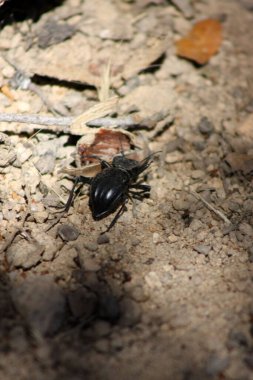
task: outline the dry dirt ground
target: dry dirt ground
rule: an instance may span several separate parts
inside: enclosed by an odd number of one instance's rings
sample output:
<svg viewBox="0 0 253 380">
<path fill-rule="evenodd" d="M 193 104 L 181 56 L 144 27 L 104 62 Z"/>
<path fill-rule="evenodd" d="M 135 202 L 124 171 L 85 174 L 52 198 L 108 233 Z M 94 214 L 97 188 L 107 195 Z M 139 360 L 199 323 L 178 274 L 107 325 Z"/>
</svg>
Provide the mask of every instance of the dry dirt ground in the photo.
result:
<svg viewBox="0 0 253 380">
<path fill-rule="evenodd" d="M 0 7 L 1 22 L 0 41 L 0 109 L 2 113 L 77 116 L 98 103 L 98 86 L 109 61 L 111 69 L 110 94 L 120 98 L 115 117 L 138 116 L 142 123 L 131 128 L 132 132 L 139 135 L 151 151 L 161 151 L 149 168 L 147 181 L 152 187 L 150 198 L 136 203 L 134 210 L 130 201 L 127 210 L 113 228 L 106 235 L 100 235 L 114 216 L 96 222 L 92 219 L 88 204 L 87 189 L 83 189 L 66 215 L 48 231 L 59 205 L 67 200 L 73 180 L 61 172 L 62 168 L 75 165 L 76 143 L 80 137 L 65 130 L 27 124 L 0 122 L 0 221 L 0 277 L 0 380 L 36 379 L 203 380 L 209 379 L 236 380 L 253 379 L 253 302 L 252 298 L 253 224 L 252 171 L 253 142 L 253 2 L 249 0 L 135 1 L 67 0 L 62 2 L 30 2 L 8 1 Z M 176 56 L 175 41 L 188 32 L 196 21 L 210 17 L 220 20 L 223 30 L 222 44 L 218 53 L 203 67 Z"/>
</svg>

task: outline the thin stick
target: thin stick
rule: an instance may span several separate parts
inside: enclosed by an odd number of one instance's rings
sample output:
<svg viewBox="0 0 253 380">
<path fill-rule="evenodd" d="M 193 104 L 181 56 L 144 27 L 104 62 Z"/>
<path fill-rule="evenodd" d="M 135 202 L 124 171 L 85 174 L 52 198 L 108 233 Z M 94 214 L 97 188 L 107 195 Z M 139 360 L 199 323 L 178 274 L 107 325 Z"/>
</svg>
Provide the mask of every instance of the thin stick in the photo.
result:
<svg viewBox="0 0 253 380">
<path fill-rule="evenodd" d="M 0 122 L 17 122 L 21 123 L 34 124 L 50 126 L 62 126 L 67 127 L 74 121 L 75 117 L 54 117 L 44 116 L 33 114 L 20 114 L 4 113 L 0 113 Z"/>
<path fill-rule="evenodd" d="M 102 127 L 117 126 L 124 127 L 131 126 L 137 124 L 137 122 L 133 117 L 129 116 L 127 117 L 117 118 L 107 117 L 94 119 L 94 120 L 87 122 L 87 125 L 91 127 Z"/>
<path fill-rule="evenodd" d="M 38 126 L 42 125 L 48 127 L 55 132 L 63 132 L 67 133 L 70 132 L 70 127 L 76 118 L 74 117 L 55 117 L 45 116 L 34 114 L 20 114 L 4 113 L 0 113 L 0 122 L 13 122 L 30 124 L 34 124 L 34 129 L 41 129 Z M 138 121 L 134 117 L 128 116 L 127 117 L 115 118 L 110 117 L 98 118 L 87 122 L 87 126 L 92 127 L 119 127 L 126 128 L 130 126 L 138 124 Z M 2 129 L 6 132 L 13 131 L 13 127 L 6 126 Z M 27 132 L 27 125 L 25 129 Z"/>
<path fill-rule="evenodd" d="M 194 191 L 190 191 L 190 195 L 191 194 L 197 199 L 203 202 L 203 203 L 208 209 L 216 214 L 219 218 L 223 220 L 226 224 L 231 225 L 232 223 L 222 212 L 218 210 L 208 202 L 201 196 L 195 192 Z"/>
</svg>

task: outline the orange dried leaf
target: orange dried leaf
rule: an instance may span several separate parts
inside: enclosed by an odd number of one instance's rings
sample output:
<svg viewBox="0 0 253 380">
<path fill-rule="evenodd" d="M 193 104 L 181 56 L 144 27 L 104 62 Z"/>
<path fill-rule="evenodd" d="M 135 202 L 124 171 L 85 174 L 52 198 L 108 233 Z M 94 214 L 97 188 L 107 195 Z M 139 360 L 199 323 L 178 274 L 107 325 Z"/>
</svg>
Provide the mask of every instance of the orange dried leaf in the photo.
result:
<svg viewBox="0 0 253 380">
<path fill-rule="evenodd" d="M 208 62 L 211 57 L 218 52 L 222 41 L 222 27 L 220 22 L 216 20 L 212 19 L 206 19 L 195 24 L 189 34 L 185 37 L 176 42 L 177 51 L 177 55 L 194 61 L 200 64 L 204 64 Z"/>
<path fill-rule="evenodd" d="M 10 86 L 4 85 L 2 87 L 1 85 L 0 91 L 7 97 L 12 101 L 16 100 L 15 99 L 15 98 L 9 87 Z"/>
</svg>

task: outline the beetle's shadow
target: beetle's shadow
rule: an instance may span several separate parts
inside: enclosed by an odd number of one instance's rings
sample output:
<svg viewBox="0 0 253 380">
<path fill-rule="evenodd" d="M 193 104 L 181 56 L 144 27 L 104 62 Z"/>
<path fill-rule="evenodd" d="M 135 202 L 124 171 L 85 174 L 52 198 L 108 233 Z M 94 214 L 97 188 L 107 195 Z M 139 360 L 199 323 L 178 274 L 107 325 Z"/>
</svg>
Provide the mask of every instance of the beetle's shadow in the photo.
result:
<svg viewBox="0 0 253 380">
<path fill-rule="evenodd" d="M 58 6 L 62 4 L 66 0 L 22 0 L 24 1 L 16 0 L 6 0 L 2 6 L 0 6 L 0 28 L 8 24 L 10 24 L 28 19 L 36 21 L 41 17 L 41 15 Z"/>
</svg>

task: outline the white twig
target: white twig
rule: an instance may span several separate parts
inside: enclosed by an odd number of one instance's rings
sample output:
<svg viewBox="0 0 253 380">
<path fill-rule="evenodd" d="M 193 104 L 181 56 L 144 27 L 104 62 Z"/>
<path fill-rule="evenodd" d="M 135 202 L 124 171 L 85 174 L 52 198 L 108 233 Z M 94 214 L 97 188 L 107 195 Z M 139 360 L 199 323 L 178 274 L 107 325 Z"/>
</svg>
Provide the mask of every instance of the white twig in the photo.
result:
<svg viewBox="0 0 253 380">
<path fill-rule="evenodd" d="M 70 127 L 76 118 L 77 117 L 57 117 L 45 116 L 34 114 L 20 114 L 4 113 L 0 113 L 0 122 L 12 122 L 30 124 L 34 124 L 34 129 L 39 129 L 41 128 L 36 126 L 41 126 L 50 127 L 50 130 L 57 132 L 63 132 L 67 133 L 71 132 L 69 127 Z M 129 116 L 125 117 L 117 118 L 108 117 L 98 118 L 91 121 L 87 122 L 87 126 L 92 127 L 119 127 L 126 128 L 132 125 L 138 124 L 138 121 L 134 117 Z M 7 132 L 13 130 L 13 127 L 4 127 L 4 131 Z"/>
<path fill-rule="evenodd" d="M 125 127 L 137 124 L 136 120 L 133 117 L 129 116 L 128 117 L 116 118 L 109 117 L 99 118 L 93 120 L 88 122 L 87 125 L 91 127 L 103 127 L 116 126 Z"/>
<path fill-rule="evenodd" d="M 208 209 L 216 214 L 219 218 L 223 220 L 226 224 L 231 225 L 232 223 L 222 212 L 218 210 L 208 202 L 200 195 L 193 191 L 190 191 L 190 195 L 191 194 L 197 199 L 201 201 Z"/>
<path fill-rule="evenodd" d="M 20 114 L 4 113 L 0 113 L 0 122 L 15 122 L 31 124 L 35 124 L 49 126 L 63 126 L 67 127 L 72 123 L 75 118 L 76 117 L 54 117 L 44 116 L 33 114 Z"/>
</svg>

